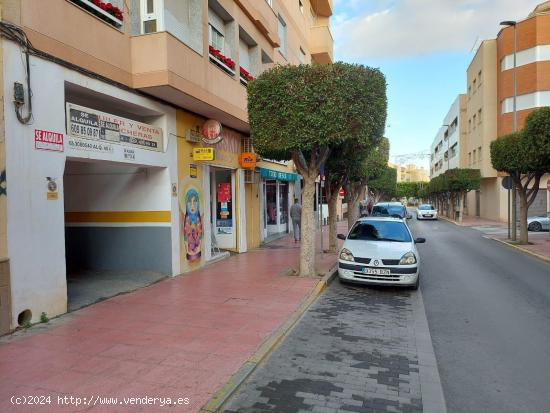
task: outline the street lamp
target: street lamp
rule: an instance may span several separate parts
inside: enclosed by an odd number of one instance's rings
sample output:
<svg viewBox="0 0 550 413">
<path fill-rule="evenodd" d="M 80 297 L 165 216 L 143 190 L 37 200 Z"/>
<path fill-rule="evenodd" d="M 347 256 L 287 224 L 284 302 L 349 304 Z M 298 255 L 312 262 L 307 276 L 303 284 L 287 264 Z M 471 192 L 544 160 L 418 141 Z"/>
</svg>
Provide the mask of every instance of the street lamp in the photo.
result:
<svg viewBox="0 0 550 413">
<path fill-rule="evenodd" d="M 517 21 L 501 21 L 500 26 L 513 27 L 514 37 L 513 60 L 513 133 L 517 132 L 517 78 L 516 74 L 517 66 Z M 516 193 L 515 184 L 513 181 L 512 186 L 512 223 L 511 227 L 512 231 L 512 240 L 516 241 Z"/>
</svg>

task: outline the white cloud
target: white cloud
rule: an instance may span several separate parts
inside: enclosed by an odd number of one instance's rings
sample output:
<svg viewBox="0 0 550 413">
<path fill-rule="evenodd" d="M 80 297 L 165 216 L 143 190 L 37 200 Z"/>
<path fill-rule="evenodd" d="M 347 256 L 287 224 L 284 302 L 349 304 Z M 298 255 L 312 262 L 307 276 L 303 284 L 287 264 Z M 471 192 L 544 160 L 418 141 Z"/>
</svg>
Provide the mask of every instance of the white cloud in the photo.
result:
<svg viewBox="0 0 550 413">
<path fill-rule="evenodd" d="M 468 51 L 473 47 L 477 39 L 494 38 L 499 31 L 499 22 L 503 20 L 522 20 L 543 0 L 401 0 L 388 7 L 389 2 L 385 0 L 378 0 L 378 10 L 360 15 L 353 15 L 354 9 L 342 10 L 344 3 L 340 1 L 336 2 L 338 14 L 333 19 L 332 29 L 335 39 L 335 47 L 338 58 L 350 59 L 371 58 L 390 58 L 407 57 L 445 51 Z"/>
</svg>

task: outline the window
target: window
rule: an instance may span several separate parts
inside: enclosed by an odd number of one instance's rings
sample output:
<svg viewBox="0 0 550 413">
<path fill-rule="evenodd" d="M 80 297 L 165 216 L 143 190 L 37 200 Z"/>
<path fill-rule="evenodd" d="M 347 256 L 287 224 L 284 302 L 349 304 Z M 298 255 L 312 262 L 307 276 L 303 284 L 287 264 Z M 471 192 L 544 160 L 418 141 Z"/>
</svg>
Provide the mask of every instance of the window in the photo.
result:
<svg viewBox="0 0 550 413">
<path fill-rule="evenodd" d="M 266 0 L 266 2 L 270 5 L 268 6 L 272 7 L 272 0 Z"/>
<path fill-rule="evenodd" d="M 472 121 L 470 118 L 468 121 L 468 132 L 471 132 L 472 128 L 471 125 L 472 127 Z"/>
<path fill-rule="evenodd" d="M 304 14 L 304 11 L 303 0 L 298 0 L 299 8 L 301 13 Z"/>
<path fill-rule="evenodd" d="M 482 122 L 482 109 L 479 109 L 478 112 L 478 124 L 481 124 Z"/>
<path fill-rule="evenodd" d="M 303 49 L 300 46 L 299 53 L 299 60 L 301 64 L 305 64 L 306 55 Z"/>
<path fill-rule="evenodd" d="M 468 99 L 470 99 L 471 93 L 471 86 L 468 86 Z"/>
<path fill-rule="evenodd" d="M 482 157 L 482 147 L 480 147 L 482 146 L 478 147 L 478 160 L 481 161 Z"/>
<path fill-rule="evenodd" d="M 209 44 L 221 52 L 224 53 L 224 38 L 223 34 L 210 24 L 209 25 Z"/>
<path fill-rule="evenodd" d="M 474 95 L 476 92 L 476 85 L 477 79 L 474 79 L 473 82 L 473 87 L 472 87 Z"/>
<path fill-rule="evenodd" d="M 476 125 L 476 114 L 474 114 L 473 117 L 472 126 L 473 124 L 473 128 L 475 131 Z"/>
<path fill-rule="evenodd" d="M 468 154 L 468 164 L 471 165 L 472 163 L 472 154 L 470 151 Z"/>
<path fill-rule="evenodd" d="M 482 70 L 480 70 L 478 74 L 478 87 L 481 87 L 482 79 Z"/>
<path fill-rule="evenodd" d="M 143 34 L 151 33 L 164 30 L 163 19 L 163 8 L 161 0 L 142 0 L 141 3 L 142 29 Z"/>
<path fill-rule="evenodd" d="M 476 149 L 474 149 L 473 152 L 472 156 L 472 160 L 475 164 L 476 158 Z"/>
<path fill-rule="evenodd" d="M 279 14 L 278 19 L 278 32 L 281 44 L 279 48 L 280 53 L 286 58 L 287 56 L 287 26 L 285 22 L 281 16 Z"/>
</svg>

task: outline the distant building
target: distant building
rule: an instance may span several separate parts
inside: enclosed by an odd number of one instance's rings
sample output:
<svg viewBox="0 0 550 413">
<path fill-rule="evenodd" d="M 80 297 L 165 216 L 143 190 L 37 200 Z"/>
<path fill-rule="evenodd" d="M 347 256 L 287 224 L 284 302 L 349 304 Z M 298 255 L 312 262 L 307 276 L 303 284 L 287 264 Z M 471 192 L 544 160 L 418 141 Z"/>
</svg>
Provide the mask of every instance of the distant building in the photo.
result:
<svg viewBox="0 0 550 413">
<path fill-rule="evenodd" d="M 412 164 L 402 165 L 389 162 L 388 163 L 389 166 L 397 170 L 397 182 L 425 182 L 429 181 L 429 177 L 428 172 L 425 168 Z"/>
</svg>

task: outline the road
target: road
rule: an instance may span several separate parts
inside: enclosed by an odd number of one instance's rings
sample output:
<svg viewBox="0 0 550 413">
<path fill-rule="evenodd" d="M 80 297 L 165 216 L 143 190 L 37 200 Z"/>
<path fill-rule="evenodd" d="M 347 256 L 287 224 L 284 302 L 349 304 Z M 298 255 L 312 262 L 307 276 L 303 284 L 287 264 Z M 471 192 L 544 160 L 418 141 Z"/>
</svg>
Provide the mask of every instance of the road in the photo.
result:
<svg viewBox="0 0 550 413">
<path fill-rule="evenodd" d="M 421 289 L 444 392 L 449 412 L 550 412 L 550 265 L 498 243 L 483 238 L 481 232 L 442 221 L 417 221 L 413 219 L 409 222 L 415 236 L 427 237 L 427 243 L 418 246 L 423 260 Z"/>
</svg>

